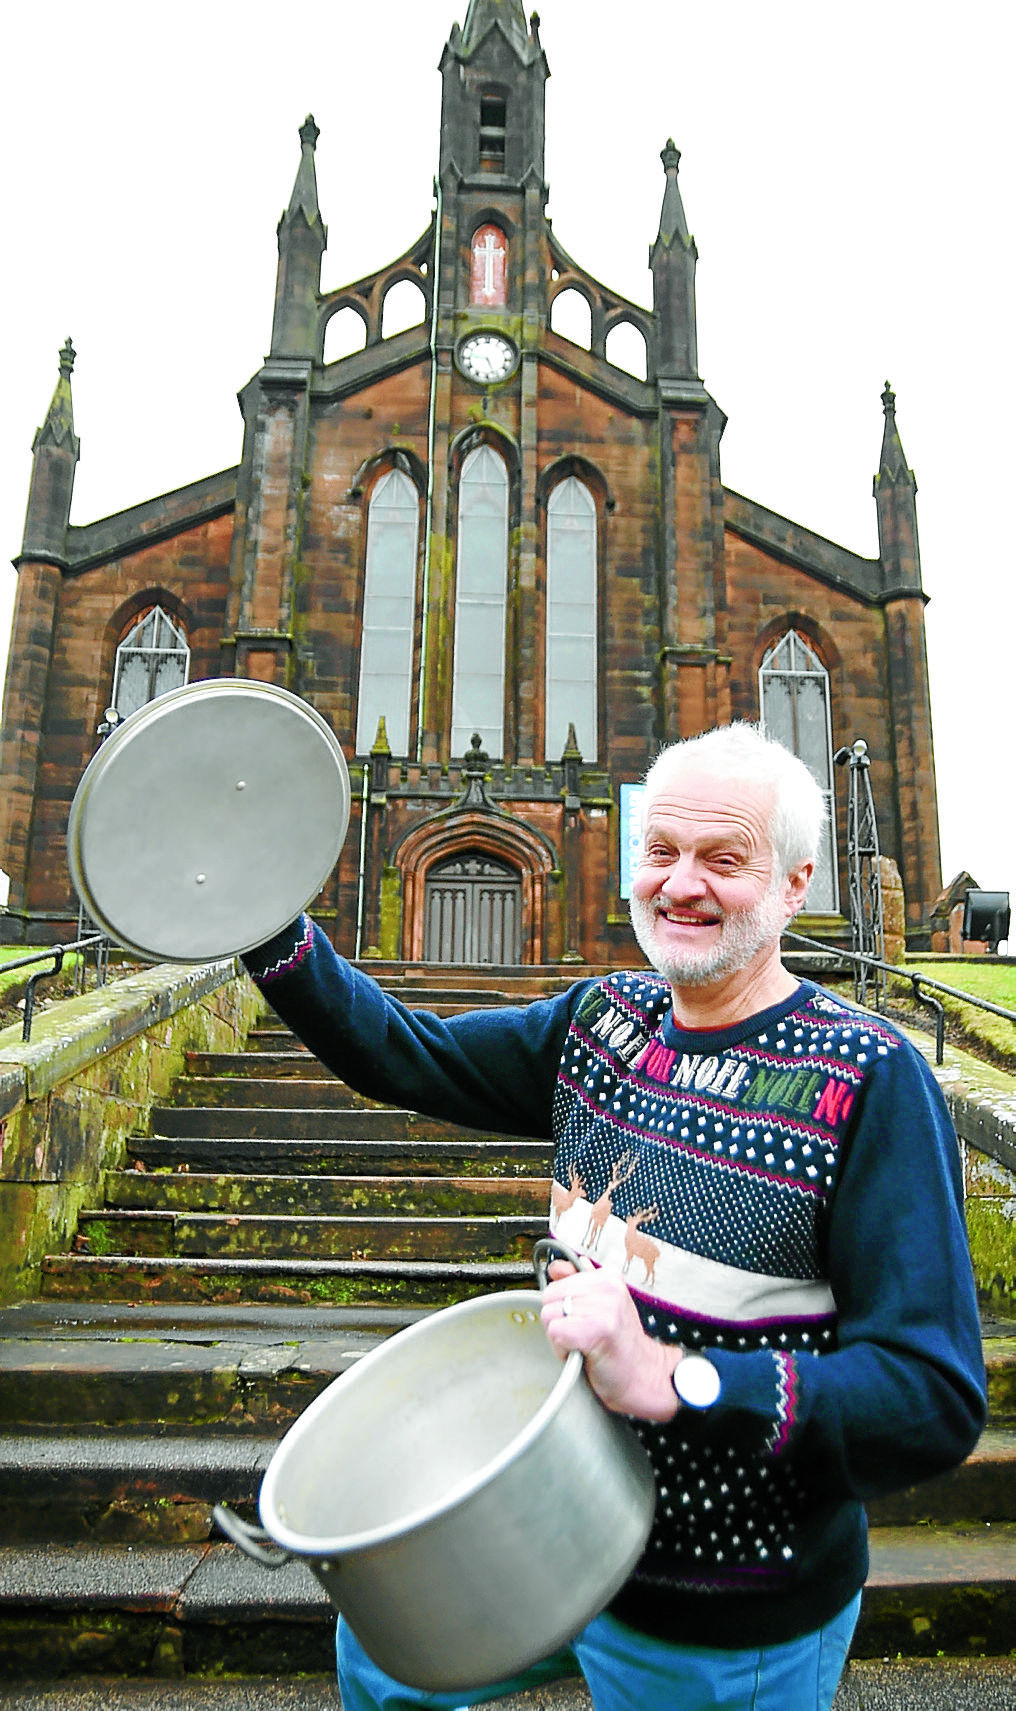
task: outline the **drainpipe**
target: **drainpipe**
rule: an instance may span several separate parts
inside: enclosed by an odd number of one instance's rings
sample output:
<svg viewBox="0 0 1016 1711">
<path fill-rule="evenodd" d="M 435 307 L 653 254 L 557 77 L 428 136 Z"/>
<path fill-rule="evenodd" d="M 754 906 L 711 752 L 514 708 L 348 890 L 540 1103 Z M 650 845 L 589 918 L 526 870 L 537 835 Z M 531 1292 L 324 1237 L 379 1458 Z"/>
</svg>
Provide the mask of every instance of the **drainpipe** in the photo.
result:
<svg viewBox="0 0 1016 1711">
<path fill-rule="evenodd" d="M 361 953 L 363 921 L 365 900 L 365 872 L 367 819 L 370 761 L 364 763 L 362 780 L 358 877 L 356 927 L 354 960 L 359 959 Z"/>
<path fill-rule="evenodd" d="M 436 199 L 430 340 L 431 367 L 428 426 L 427 484 L 425 510 L 425 541 L 423 583 L 423 606 L 421 622 L 421 649 L 418 693 L 416 761 L 422 763 L 424 700 L 428 631 L 429 591 L 434 485 L 434 454 L 436 427 L 437 335 L 440 282 L 440 257 L 442 214 L 442 191 L 440 177 L 433 181 Z"/>
</svg>

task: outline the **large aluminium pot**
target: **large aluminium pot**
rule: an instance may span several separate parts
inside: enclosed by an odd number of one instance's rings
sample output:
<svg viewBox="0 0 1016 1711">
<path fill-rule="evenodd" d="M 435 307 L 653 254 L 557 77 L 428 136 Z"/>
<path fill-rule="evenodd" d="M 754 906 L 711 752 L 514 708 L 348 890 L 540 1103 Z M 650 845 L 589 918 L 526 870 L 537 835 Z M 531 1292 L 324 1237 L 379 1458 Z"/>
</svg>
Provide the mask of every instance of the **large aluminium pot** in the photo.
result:
<svg viewBox="0 0 1016 1711">
<path fill-rule="evenodd" d="M 655 1490 L 649 1458 L 628 1423 L 605 1409 L 592 1392 L 577 1352 L 560 1362 L 540 1325 L 540 1292 L 528 1289 L 478 1297 L 435 1313 L 384 1343 L 323 1391 L 285 1435 L 267 1469 L 260 1492 L 261 1531 L 219 1508 L 215 1516 L 233 1541 L 270 1567 L 298 1557 L 308 1564 L 373 1660 L 398 1680 L 424 1690 L 468 1690 L 511 1677 L 562 1647 L 605 1606 L 627 1578 L 643 1550 L 653 1517 Z"/>
</svg>

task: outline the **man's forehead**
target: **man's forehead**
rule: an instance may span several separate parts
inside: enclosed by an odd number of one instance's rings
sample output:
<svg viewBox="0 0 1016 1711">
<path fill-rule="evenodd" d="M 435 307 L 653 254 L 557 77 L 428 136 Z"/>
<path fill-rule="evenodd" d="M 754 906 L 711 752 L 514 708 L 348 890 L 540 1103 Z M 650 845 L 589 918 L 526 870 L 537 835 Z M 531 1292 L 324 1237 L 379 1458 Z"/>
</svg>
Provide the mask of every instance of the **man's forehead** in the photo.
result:
<svg viewBox="0 0 1016 1711">
<path fill-rule="evenodd" d="M 720 777 L 677 764 L 662 768 L 653 781 L 652 790 L 645 803 L 646 822 L 670 814 L 687 815 L 698 820 L 714 818 L 723 823 L 736 822 L 768 833 L 775 797 L 774 786 L 748 778 Z"/>
</svg>

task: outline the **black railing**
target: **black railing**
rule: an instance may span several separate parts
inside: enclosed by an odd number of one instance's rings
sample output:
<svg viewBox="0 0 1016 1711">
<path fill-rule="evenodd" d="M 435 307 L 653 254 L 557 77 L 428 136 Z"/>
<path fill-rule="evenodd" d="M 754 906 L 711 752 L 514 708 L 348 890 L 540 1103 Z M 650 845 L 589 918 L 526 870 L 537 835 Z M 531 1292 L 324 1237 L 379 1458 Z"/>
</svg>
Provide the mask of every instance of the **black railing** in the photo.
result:
<svg viewBox="0 0 1016 1711">
<path fill-rule="evenodd" d="M 23 957 L 0 963 L 0 974 L 5 974 L 42 962 L 52 962 L 52 967 L 41 969 L 26 982 L 21 1039 L 26 1042 L 30 1039 L 37 987 L 42 980 L 53 977 L 61 971 L 65 957 L 70 954 L 82 952 L 80 968 L 84 971 L 87 952 L 95 950 L 96 987 L 104 986 L 107 974 L 109 941 L 104 934 L 98 933 L 71 942 L 45 948 Z"/>
<path fill-rule="evenodd" d="M 943 1004 L 922 988 L 930 988 L 1016 1024 L 1016 1012 L 937 980 L 920 972 L 908 970 L 905 965 L 889 963 L 862 953 L 821 942 L 786 928 L 783 937 L 822 952 L 830 961 L 862 965 L 911 983 L 915 1000 L 935 1013 L 936 1064 L 943 1064 L 946 1013 Z"/>
</svg>

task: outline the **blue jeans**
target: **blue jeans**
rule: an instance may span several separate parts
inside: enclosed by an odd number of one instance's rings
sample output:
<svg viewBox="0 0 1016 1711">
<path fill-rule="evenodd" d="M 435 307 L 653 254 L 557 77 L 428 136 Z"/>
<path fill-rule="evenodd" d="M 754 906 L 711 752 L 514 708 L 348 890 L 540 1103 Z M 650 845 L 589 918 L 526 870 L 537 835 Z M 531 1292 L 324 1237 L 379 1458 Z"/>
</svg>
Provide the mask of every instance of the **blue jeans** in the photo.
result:
<svg viewBox="0 0 1016 1711">
<path fill-rule="evenodd" d="M 341 1618 L 338 1627 L 338 1672 L 343 1711 L 455 1711 L 465 1703 L 477 1704 L 582 1671 L 596 1711 L 830 1711 L 860 1608 L 860 1594 L 823 1628 L 792 1641 L 756 1649 L 724 1650 L 676 1645 L 634 1631 L 605 1613 L 589 1624 L 566 1649 L 517 1678 L 468 1692 L 428 1693 L 400 1685 L 371 1662 Z"/>
</svg>

